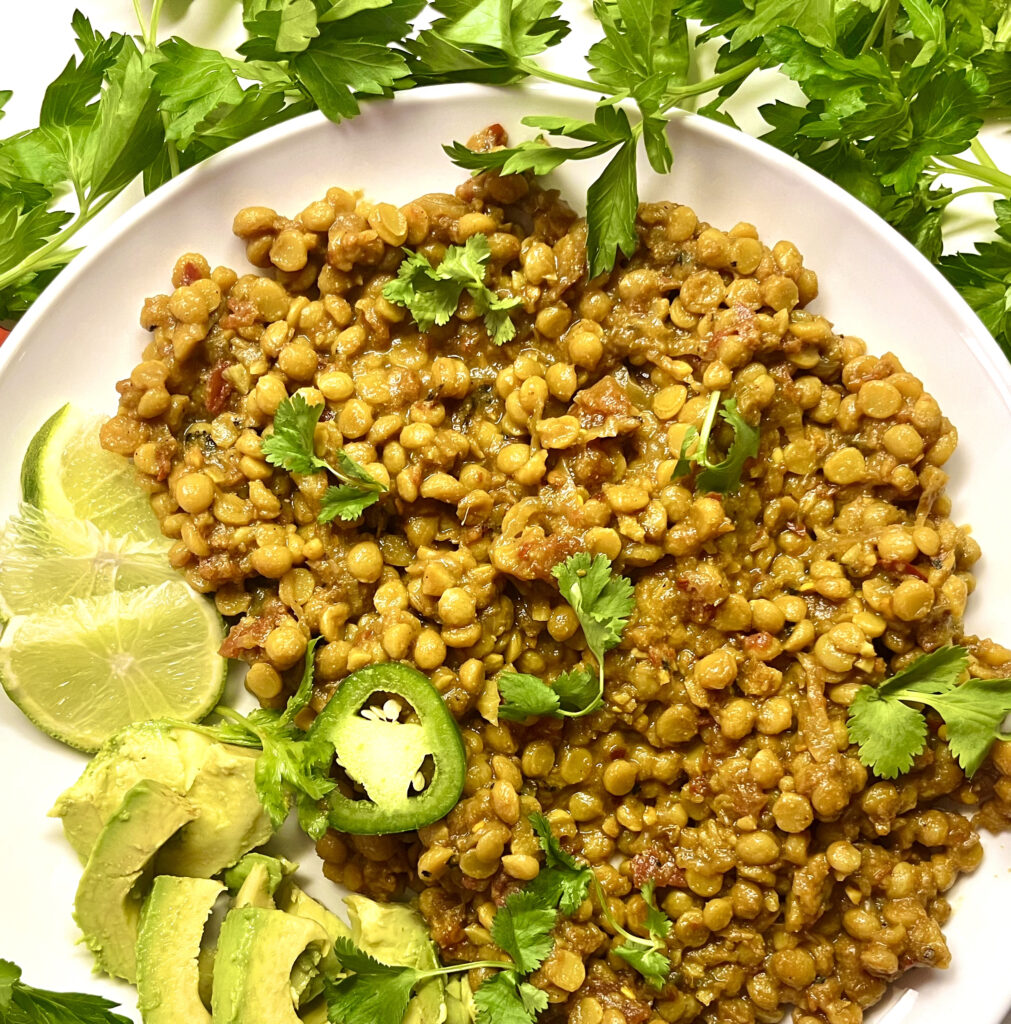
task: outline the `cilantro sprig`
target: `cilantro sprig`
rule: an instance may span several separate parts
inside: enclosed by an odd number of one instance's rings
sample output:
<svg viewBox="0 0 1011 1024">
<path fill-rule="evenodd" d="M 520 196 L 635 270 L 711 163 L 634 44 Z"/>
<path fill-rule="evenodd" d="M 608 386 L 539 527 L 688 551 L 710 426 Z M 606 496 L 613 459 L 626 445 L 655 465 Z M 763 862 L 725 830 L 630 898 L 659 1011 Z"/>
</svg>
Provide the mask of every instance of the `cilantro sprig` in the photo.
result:
<svg viewBox="0 0 1011 1024">
<path fill-rule="evenodd" d="M 321 638 L 315 637 L 307 645 L 303 674 L 296 692 L 290 697 L 283 711 L 257 708 L 245 716 L 227 706 L 218 706 L 214 712 L 225 721 L 210 725 L 178 724 L 208 736 L 216 741 L 262 750 L 255 764 L 254 778 L 257 795 L 275 830 L 282 825 L 292 806 L 296 806 L 300 825 L 313 839 L 319 839 L 327 829 L 326 815 L 319 808 L 318 803 L 336 784 L 329 774 L 334 754 L 333 745 L 320 736 L 310 737 L 294 723 L 298 713 L 308 705 L 312 694 L 315 650 Z"/>
<path fill-rule="evenodd" d="M 336 468 L 316 455 L 314 449 L 314 431 L 323 410 L 322 404 L 310 405 L 300 393 L 280 402 L 275 414 L 272 434 L 262 441 L 262 452 L 270 464 L 304 476 L 323 469 L 343 482 L 327 489 L 322 498 L 318 521 L 329 522 L 336 518 L 348 521 L 356 519 L 389 488 L 374 478 L 342 449 L 338 452 Z"/>
<path fill-rule="evenodd" d="M 618 923 L 612 914 L 605 894 L 595 873 L 590 866 L 579 862 L 561 847 L 544 815 L 535 813 L 529 818 L 545 856 L 545 863 L 537 877 L 523 889 L 508 898 L 493 920 L 492 936 L 501 945 L 497 932 L 511 941 L 514 937 L 520 940 L 504 948 L 521 968 L 535 962 L 537 966 L 550 952 L 553 944 L 552 933 L 559 912 L 570 917 L 591 893 L 606 921 L 624 941 L 611 948 L 654 987 L 661 990 L 665 987 L 671 966 L 664 950 L 672 922 L 655 904 L 654 883 L 648 881 L 641 893 L 647 905 L 646 929 L 649 937 L 636 936 Z"/>
<path fill-rule="evenodd" d="M 702 468 L 695 480 L 696 489 L 703 493 L 711 492 L 730 493 L 739 487 L 745 463 L 758 454 L 760 431 L 748 423 L 738 411 L 735 398 L 720 400 L 721 392 L 715 390 L 711 395 L 701 429 L 691 425 L 685 434 L 674 471 L 675 478 L 687 475 L 694 464 Z M 733 440 L 724 458 L 716 463 L 711 458 L 708 451 L 718 409 L 721 418 L 733 428 Z"/>
<path fill-rule="evenodd" d="M 384 297 L 392 303 L 407 307 L 421 331 L 428 331 L 435 325 L 445 325 L 455 313 L 460 299 L 465 290 L 471 297 L 477 314 L 483 318 L 492 342 L 497 345 L 504 344 L 516 335 L 516 327 L 507 312 L 521 304 L 521 298 L 514 296 L 502 298 L 486 286 L 484 279 L 491 252 L 487 237 L 479 233 L 469 237 L 463 246 L 449 246 L 439 266 L 433 266 L 422 253 L 405 249 L 406 257 L 400 265 L 397 278 L 387 283 L 383 290 Z"/>
<path fill-rule="evenodd" d="M 968 668 L 968 652 L 961 646 L 945 646 L 918 658 L 905 668 L 877 686 L 863 686 L 857 693 L 848 711 L 848 729 L 851 740 L 857 744 L 860 761 L 881 777 L 889 779 L 909 771 L 927 743 L 927 723 L 921 708 L 930 708 L 942 718 L 947 730 L 947 741 L 952 753 L 967 776 L 971 777 L 980 768 L 995 739 L 1011 739 L 1000 727 L 1011 710 L 1011 679 L 988 680 L 971 678 L 960 683 Z"/>
<path fill-rule="evenodd" d="M 582 551 L 552 568 L 562 596 L 575 612 L 588 647 L 597 663 L 596 676 L 584 665 L 558 675 L 550 686 L 535 675 L 505 672 L 497 680 L 502 703 L 499 708 L 499 717 L 516 721 L 538 716 L 581 717 L 601 707 L 604 687 L 604 654 L 619 644 L 634 604 L 632 583 L 626 578 L 611 571 L 611 559 L 601 553 L 594 557 Z"/>
<path fill-rule="evenodd" d="M 40 1024 L 131 1024 L 128 1018 L 112 1011 L 118 1004 L 101 997 L 87 994 L 54 992 L 33 987 L 21 981 L 21 968 L 9 961 L 0 958 L 0 1021 L 18 1024 L 33 1022 Z"/>
</svg>

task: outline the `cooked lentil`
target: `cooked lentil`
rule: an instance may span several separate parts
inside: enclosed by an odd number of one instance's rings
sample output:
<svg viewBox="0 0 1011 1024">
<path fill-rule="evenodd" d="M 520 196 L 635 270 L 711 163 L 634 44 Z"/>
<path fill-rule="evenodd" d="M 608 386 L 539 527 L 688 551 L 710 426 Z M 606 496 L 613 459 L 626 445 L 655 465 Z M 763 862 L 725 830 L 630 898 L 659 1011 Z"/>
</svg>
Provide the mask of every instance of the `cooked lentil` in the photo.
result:
<svg viewBox="0 0 1011 1024">
<path fill-rule="evenodd" d="M 585 226 L 555 193 L 494 173 L 396 208 L 335 187 L 292 219 L 261 206 L 240 210 L 233 225 L 253 265 L 273 275 L 239 274 L 186 253 L 172 271 L 173 292 L 146 300 L 140 321 L 152 336 L 101 436 L 107 448 L 133 456 L 173 546 L 171 560 L 234 621 L 222 653 L 251 662 L 246 686 L 265 706 L 280 707 L 296 684 L 308 638 L 320 634 L 311 720 L 351 670 L 397 658 L 428 672 L 461 726 L 469 763 L 464 798 L 444 820 L 408 835 L 359 837 L 329 833 L 316 845 L 327 877 L 383 900 L 414 890 L 445 960 L 499 957 L 488 930 L 497 905 L 539 872 L 539 847 L 526 816 L 543 809 L 567 848 L 593 865 L 617 921 L 642 932 L 641 886 L 652 878 L 672 928 L 670 985 L 658 994 L 609 951 L 616 940 L 590 901 L 557 926 L 555 951 L 532 978 L 551 1000 L 545 1020 L 590 1024 L 778 1021 L 791 1003 L 797 1024 L 856 1024 L 898 974 L 915 966 L 946 967 L 947 889 L 982 858 L 977 828 L 1005 829 L 1011 809 L 1011 744 L 1001 743 L 974 782 L 965 780 L 935 728 L 913 771 L 892 783 L 871 778 L 848 741 L 844 716 L 856 688 L 951 640 L 969 647 L 973 676 L 1009 675 L 1011 651 L 961 632 L 979 549 L 968 530 L 951 522 L 942 466 L 956 448 L 956 430 L 894 354 L 879 357 L 808 309 L 818 280 L 789 241 L 766 247 L 747 222 L 723 232 L 674 202 L 641 205 L 638 253 L 602 279 L 585 280 Z M 498 722 L 495 677 L 503 667 L 550 677 L 580 661 L 586 642 L 550 576 L 551 567 L 578 549 L 605 553 L 636 585 L 636 609 L 621 645 L 607 657 L 606 707 L 585 719 Z M 424 335 L 380 293 L 399 265 L 405 240 L 433 261 L 477 231 L 489 236 L 491 287 L 522 298 L 516 341 L 495 349 L 465 296 L 453 321 Z M 327 479 L 273 470 L 259 450 L 279 402 L 296 391 L 326 407 L 316 433 L 317 452 L 330 460 L 340 446 L 390 485 L 390 494 L 355 523 L 315 521 Z M 712 389 L 725 390 L 761 432 L 761 451 L 734 495 L 698 494 L 672 473 L 686 428 L 699 424 Z M 503 141 L 489 129 L 474 144 Z"/>
</svg>

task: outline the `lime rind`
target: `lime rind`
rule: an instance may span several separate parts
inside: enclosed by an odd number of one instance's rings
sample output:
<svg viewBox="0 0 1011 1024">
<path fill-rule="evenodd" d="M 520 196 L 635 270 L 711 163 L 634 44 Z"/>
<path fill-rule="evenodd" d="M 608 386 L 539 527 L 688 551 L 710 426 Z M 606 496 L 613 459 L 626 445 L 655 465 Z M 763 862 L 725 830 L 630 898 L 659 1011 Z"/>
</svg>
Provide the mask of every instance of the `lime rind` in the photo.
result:
<svg viewBox="0 0 1011 1024">
<path fill-rule="evenodd" d="M 98 434 L 102 419 L 67 404 L 51 416 L 31 440 L 22 463 L 21 476 L 22 493 L 25 501 L 61 518 L 79 518 L 91 521 L 100 529 L 117 536 L 131 536 L 140 541 L 157 541 L 168 547 L 147 495 L 138 484 L 137 474 L 129 459 L 101 448 Z"/>
<path fill-rule="evenodd" d="M 12 616 L 0 637 L 0 682 L 11 699 L 34 724 L 51 736 L 78 749 L 93 752 L 109 737 L 130 723 L 163 717 L 195 722 L 204 717 L 219 703 L 225 683 L 228 662 L 216 653 L 223 637 L 223 623 L 213 604 L 181 581 L 77 600 L 33 614 Z"/>
<path fill-rule="evenodd" d="M 47 515 L 33 505 L 24 504 L 0 531 L 0 619 L 28 614 L 73 600 L 99 596 L 116 590 L 125 591 L 177 579 L 177 575 L 166 558 L 164 545 L 156 541 L 140 542 L 107 534 L 87 521 Z"/>
</svg>

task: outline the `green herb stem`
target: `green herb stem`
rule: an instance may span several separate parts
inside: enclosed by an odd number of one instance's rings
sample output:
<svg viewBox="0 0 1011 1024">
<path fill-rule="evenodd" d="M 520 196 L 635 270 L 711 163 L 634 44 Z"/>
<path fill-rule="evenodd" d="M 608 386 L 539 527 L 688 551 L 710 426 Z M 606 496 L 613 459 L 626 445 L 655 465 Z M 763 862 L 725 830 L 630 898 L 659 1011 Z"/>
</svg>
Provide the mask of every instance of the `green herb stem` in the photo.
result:
<svg viewBox="0 0 1011 1024">
<path fill-rule="evenodd" d="M 980 163 L 994 170 L 998 170 L 997 165 L 987 151 L 978 137 L 970 143 L 970 150 Z"/>
<path fill-rule="evenodd" d="M 64 262 L 68 255 L 62 252 L 65 243 L 71 238 L 119 194 L 111 192 L 92 206 L 85 200 L 74 219 L 42 246 L 27 256 L 14 266 L 0 274 L 0 291 L 14 283 L 25 274 L 41 271 Z"/>
<path fill-rule="evenodd" d="M 675 107 L 679 101 L 690 97 L 703 94 L 720 88 L 746 77 L 762 66 L 760 61 L 756 56 L 726 71 L 694 83 L 669 89 L 668 95 L 675 97 L 674 101 L 664 108 L 663 113 L 667 113 Z"/>
<path fill-rule="evenodd" d="M 884 23 L 890 3 L 886 3 L 881 6 L 863 43 L 860 50 L 861 54 L 865 53 L 870 49 L 880 33 Z"/>
<path fill-rule="evenodd" d="M 945 172 L 955 174 L 992 185 L 1003 195 L 1011 198 L 1011 175 L 1005 173 L 994 167 L 964 159 L 956 156 L 941 156 L 933 158 L 934 165 Z"/>
<path fill-rule="evenodd" d="M 608 91 L 601 86 L 588 80 L 575 78 L 570 76 L 548 70 L 535 61 L 523 58 L 519 58 L 515 63 L 515 67 L 529 76 L 587 91 L 591 91 L 598 95 L 604 94 Z"/>
</svg>

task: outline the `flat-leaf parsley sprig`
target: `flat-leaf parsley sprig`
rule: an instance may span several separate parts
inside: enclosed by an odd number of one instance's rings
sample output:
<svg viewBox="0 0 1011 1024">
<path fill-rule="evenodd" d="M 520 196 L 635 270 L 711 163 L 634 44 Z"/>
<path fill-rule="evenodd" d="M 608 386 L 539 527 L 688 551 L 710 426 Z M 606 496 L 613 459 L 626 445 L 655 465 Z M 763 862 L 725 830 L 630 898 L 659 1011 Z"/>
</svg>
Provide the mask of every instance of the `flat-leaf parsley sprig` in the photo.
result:
<svg viewBox="0 0 1011 1024">
<path fill-rule="evenodd" d="M 601 707 L 604 688 L 604 655 L 619 644 L 634 606 L 632 583 L 625 577 L 613 572 L 611 560 L 601 553 L 593 557 L 582 551 L 553 567 L 552 574 L 558 582 L 560 593 L 574 611 L 582 629 L 587 646 L 597 663 L 596 677 L 585 665 L 559 675 L 550 686 L 537 677 L 529 674 L 505 673 L 497 679 L 502 702 L 498 714 L 505 719 L 520 721 L 532 716 L 581 717 Z"/>
<path fill-rule="evenodd" d="M 11 1024 L 131 1024 L 128 1018 L 112 1011 L 118 1004 L 101 997 L 87 994 L 55 992 L 36 988 L 21 981 L 21 968 L 9 961 L 0 958 L 0 1021 Z"/>
<path fill-rule="evenodd" d="M 369 507 L 375 503 L 388 488 L 342 450 L 337 453 L 337 468 L 316 455 L 314 448 L 314 432 L 323 410 L 323 404 L 309 404 L 300 393 L 280 402 L 275 414 L 272 434 L 262 441 L 262 452 L 270 464 L 301 475 L 307 475 L 320 470 L 327 471 L 342 481 L 339 485 L 329 487 L 322 499 L 318 522 L 328 522 L 336 518 L 348 521 L 356 519 Z"/>
<path fill-rule="evenodd" d="M 865 686 L 858 690 L 848 712 L 848 729 L 851 740 L 857 744 L 860 761 L 881 777 L 890 779 L 909 771 L 926 744 L 927 725 L 921 706 L 934 710 L 945 723 L 949 748 L 969 778 L 979 769 L 995 740 L 1011 739 L 1000 727 L 1011 710 L 1011 679 L 971 679 L 958 683 L 969 667 L 968 652 L 961 646 L 946 646 L 918 658 L 905 668 L 877 686 Z"/>
<path fill-rule="evenodd" d="M 383 290 L 383 296 L 392 303 L 407 307 L 421 331 L 427 331 L 436 325 L 445 325 L 455 313 L 464 290 L 471 296 L 476 313 L 483 318 L 490 338 L 497 345 L 501 345 L 515 337 L 516 327 L 507 312 L 521 304 L 521 299 L 515 296 L 501 297 L 485 285 L 486 268 L 491 256 L 490 246 L 484 234 L 477 233 L 469 238 L 463 246 L 449 246 L 439 266 L 433 266 L 422 253 L 405 249 L 406 257 L 400 265 L 397 278 L 387 283 Z"/>
<path fill-rule="evenodd" d="M 695 480 L 695 489 L 702 493 L 714 492 L 731 493 L 739 487 L 745 463 L 758 455 L 760 432 L 746 421 L 738 410 L 736 400 L 732 398 L 720 401 L 721 392 L 713 391 L 710 397 L 701 429 L 690 426 L 685 434 L 673 474 L 675 478 L 687 475 L 694 464 L 702 468 Z M 733 428 L 733 439 L 726 455 L 721 461 L 714 462 L 709 455 L 711 437 L 718 409 L 723 420 Z"/>
</svg>

